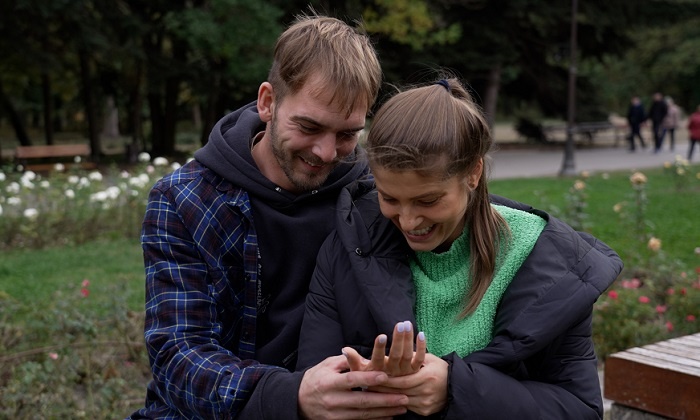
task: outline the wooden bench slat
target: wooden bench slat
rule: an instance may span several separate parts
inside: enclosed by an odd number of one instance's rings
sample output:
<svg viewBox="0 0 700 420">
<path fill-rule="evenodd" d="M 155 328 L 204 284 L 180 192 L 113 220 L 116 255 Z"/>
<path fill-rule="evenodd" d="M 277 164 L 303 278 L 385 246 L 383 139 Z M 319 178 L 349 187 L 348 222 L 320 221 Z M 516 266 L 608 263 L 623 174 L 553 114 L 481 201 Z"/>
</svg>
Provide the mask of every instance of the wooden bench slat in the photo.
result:
<svg viewBox="0 0 700 420">
<path fill-rule="evenodd" d="M 15 163 L 22 166 L 24 170 L 30 170 L 38 172 L 49 172 L 55 168 L 55 164 L 60 162 L 69 165 L 77 165 L 84 169 L 94 169 L 98 166 L 93 162 L 88 161 L 91 152 L 90 145 L 83 143 L 77 144 L 39 145 L 33 146 L 18 146 L 15 150 Z M 68 158 L 74 158 L 77 156 L 81 157 L 80 163 L 68 162 Z"/>
<path fill-rule="evenodd" d="M 700 418 L 700 350 L 697 346 L 700 342 L 700 333 L 689 336 L 681 337 L 630 349 L 610 355 L 605 362 L 604 391 L 605 397 L 616 403 L 647 412 L 675 419 L 683 419 Z"/>
<path fill-rule="evenodd" d="M 90 155 L 90 147 L 86 144 L 64 144 L 62 145 L 48 145 L 26 146 L 17 146 L 15 153 L 15 157 L 19 159 L 41 158 L 50 157 L 61 157 L 82 156 L 86 156 Z"/>
</svg>

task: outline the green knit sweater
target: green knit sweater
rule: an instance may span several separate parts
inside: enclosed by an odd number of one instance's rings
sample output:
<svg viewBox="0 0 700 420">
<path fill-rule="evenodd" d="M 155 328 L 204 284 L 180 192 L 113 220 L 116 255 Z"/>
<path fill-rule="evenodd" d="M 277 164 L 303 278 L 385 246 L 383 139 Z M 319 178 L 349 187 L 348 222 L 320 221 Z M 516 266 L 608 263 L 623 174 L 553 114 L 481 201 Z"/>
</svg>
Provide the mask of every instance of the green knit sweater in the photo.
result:
<svg viewBox="0 0 700 420">
<path fill-rule="evenodd" d="M 416 257 L 411 263 L 411 269 L 416 289 L 416 316 L 418 329 L 425 332 L 428 350 L 435 355 L 443 356 L 454 351 L 461 357 L 484 348 L 492 338 L 496 310 L 504 292 L 524 261 L 530 253 L 546 223 L 542 218 L 526 212 L 502 206 L 492 205 L 502 215 L 508 224 L 511 232 L 511 240 L 502 242 L 498 253 L 493 281 L 475 311 L 466 317 L 458 320 L 458 316 L 464 308 L 464 299 L 471 285 L 469 238 L 467 228 L 453 244 L 448 251 L 438 254 L 431 252 L 416 252 Z"/>
</svg>

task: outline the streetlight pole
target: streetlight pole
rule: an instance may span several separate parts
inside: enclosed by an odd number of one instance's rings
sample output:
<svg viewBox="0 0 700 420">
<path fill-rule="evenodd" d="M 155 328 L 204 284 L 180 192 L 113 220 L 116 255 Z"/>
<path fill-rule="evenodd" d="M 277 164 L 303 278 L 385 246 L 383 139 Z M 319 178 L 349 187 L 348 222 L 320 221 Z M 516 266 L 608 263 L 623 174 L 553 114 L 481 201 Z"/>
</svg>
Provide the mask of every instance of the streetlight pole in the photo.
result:
<svg viewBox="0 0 700 420">
<path fill-rule="evenodd" d="M 570 58 L 568 88 L 568 108 L 567 133 L 564 157 L 559 175 L 562 176 L 571 176 L 576 175 L 574 156 L 574 132 L 576 111 L 575 106 L 577 62 L 577 8 L 578 0 L 572 0 L 571 23 L 570 48 Z"/>
</svg>

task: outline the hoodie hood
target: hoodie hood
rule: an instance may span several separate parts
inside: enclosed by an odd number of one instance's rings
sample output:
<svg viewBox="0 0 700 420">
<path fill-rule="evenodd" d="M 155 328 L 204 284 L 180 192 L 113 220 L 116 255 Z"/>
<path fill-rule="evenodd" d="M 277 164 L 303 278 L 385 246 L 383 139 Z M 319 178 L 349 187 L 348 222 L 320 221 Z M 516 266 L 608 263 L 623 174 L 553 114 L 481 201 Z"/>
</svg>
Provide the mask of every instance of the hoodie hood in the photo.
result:
<svg viewBox="0 0 700 420">
<path fill-rule="evenodd" d="M 225 179 L 247 191 L 251 198 L 263 199 L 275 207 L 285 207 L 316 194 L 330 194 L 337 195 L 340 190 L 351 181 L 360 177 L 368 172 L 367 160 L 358 155 L 362 153 L 358 148 L 332 171 L 322 186 L 316 190 L 295 194 L 278 187 L 260 172 L 251 154 L 251 143 L 256 134 L 265 130 L 266 125 L 260 120 L 255 101 L 227 115 L 217 122 L 209 137 L 208 143 L 193 154 L 195 159 L 211 169 Z"/>
</svg>

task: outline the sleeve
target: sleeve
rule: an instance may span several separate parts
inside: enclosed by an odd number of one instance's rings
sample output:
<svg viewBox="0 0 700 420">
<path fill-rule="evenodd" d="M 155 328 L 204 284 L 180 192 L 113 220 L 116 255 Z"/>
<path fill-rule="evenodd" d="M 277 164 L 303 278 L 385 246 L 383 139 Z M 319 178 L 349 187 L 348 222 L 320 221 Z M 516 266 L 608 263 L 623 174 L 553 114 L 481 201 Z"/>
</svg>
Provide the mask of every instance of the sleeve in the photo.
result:
<svg viewBox="0 0 700 420">
<path fill-rule="evenodd" d="M 232 331 L 222 331 L 222 324 L 218 318 L 213 275 L 208 268 L 183 220 L 186 216 L 205 223 L 197 206 L 203 205 L 201 200 L 178 214 L 167 195 L 155 188 L 150 193 L 142 229 L 142 241 L 146 274 L 146 306 L 145 339 L 157 393 L 167 406 L 188 417 L 209 418 L 230 418 L 238 413 L 249 399 L 259 381 L 272 373 L 293 375 L 278 367 L 261 364 L 253 360 L 243 360 L 221 345 L 222 334 L 229 335 Z M 287 381 L 294 405 L 290 411 L 295 413 L 298 382 Z"/>
<path fill-rule="evenodd" d="M 339 354 L 345 343 L 332 281 L 334 272 L 345 269 L 349 271 L 348 260 L 338 257 L 344 254 L 341 242 L 336 233 L 332 233 L 326 240 L 319 251 L 316 267 L 311 280 L 309 292 L 306 299 L 305 313 L 300 335 L 297 370 L 304 369 L 317 364 L 327 357 Z"/>
<path fill-rule="evenodd" d="M 498 419 L 600 419 L 604 415 L 596 361 L 591 334 L 591 318 L 590 313 L 586 320 L 573 327 L 537 355 L 522 363 L 517 373 L 507 373 L 488 364 L 470 361 L 470 356 L 461 359 L 453 353 L 445 357 L 450 364 L 448 398 L 448 406 L 445 412 L 445 419 L 481 418 Z"/>
</svg>

